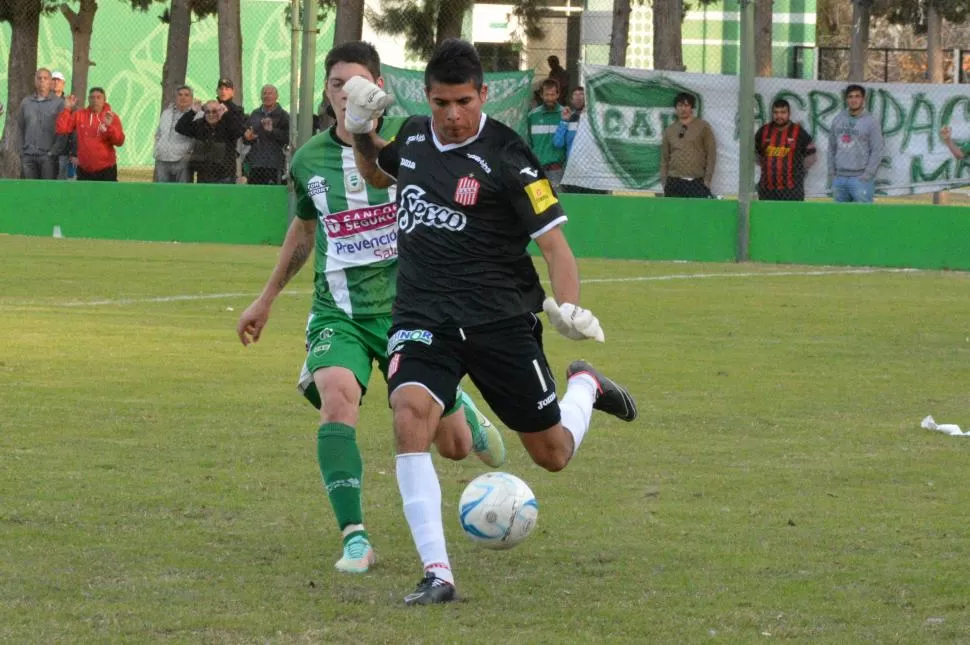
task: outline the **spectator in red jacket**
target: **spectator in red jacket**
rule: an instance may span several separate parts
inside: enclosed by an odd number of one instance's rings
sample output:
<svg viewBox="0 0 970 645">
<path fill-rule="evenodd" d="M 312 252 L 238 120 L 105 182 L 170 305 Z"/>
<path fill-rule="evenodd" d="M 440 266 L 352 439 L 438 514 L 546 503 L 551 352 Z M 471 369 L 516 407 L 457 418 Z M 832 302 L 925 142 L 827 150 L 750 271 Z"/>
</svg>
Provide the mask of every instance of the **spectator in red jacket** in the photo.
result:
<svg viewBox="0 0 970 645">
<path fill-rule="evenodd" d="M 102 88 L 96 87 L 89 92 L 89 104 L 87 108 L 75 111 L 78 102 L 76 96 L 72 95 L 65 99 L 65 108 L 58 117 L 56 127 L 57 134 L 61 135 L 76 132 L 78 161 L 77 180 L 104 181 L 117 181 L 117 161 L 115 148 L 124 145 L 125 137 L 120 119 L 111 109 L 110 105 L 106 102 L 106 94 Z"/>
</svg>

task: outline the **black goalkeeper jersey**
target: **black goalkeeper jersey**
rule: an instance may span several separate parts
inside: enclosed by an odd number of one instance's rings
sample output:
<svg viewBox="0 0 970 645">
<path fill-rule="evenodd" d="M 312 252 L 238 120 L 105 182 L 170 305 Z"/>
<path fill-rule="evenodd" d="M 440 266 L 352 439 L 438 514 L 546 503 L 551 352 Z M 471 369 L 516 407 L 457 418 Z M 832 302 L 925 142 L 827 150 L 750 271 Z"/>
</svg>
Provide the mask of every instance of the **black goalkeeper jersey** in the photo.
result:
<svg viewBox="0 0 970 645">
<path fill-rule="evenodd" d="M 515 132 L 503 124 L 483 115 L 479 135 L 461 144 L 441 144 L 433 134 L 430 117 L 412 117 L 403 124 L 395 139 L 381 151 L 378 161 L 380 168 L 397 179 L 398 253 L 397 296 L 392 310 L 395 325 L 473 327 L 540 310 L 544 294 L 527 247 L 530 241 L 567 220 L 556 196 L 532 152 Z"/>
</svg>

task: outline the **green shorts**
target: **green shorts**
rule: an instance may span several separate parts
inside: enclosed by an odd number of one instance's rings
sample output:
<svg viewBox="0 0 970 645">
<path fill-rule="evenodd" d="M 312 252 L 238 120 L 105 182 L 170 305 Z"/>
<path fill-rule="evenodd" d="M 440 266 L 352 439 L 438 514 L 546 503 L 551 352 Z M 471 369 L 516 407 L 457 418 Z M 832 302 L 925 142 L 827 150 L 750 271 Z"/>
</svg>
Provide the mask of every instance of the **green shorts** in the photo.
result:
<svg viewBox="0 0 970 645">
<path fill-rule="evenodd" d="M 386 353 L 391 316 L 352 320 L 340 311 L 339 313 L 311 313 L 308 319 L 306 334 L 307 355 L 300 376 L 298 387 L 302 394 L 317 408 L 321 408 L 321 400 L 313 378 L 314 371 L 327 367 L 343 367 L 351 370 L 365 394 L 371 376 L 373 362 L 376 361 L 386 380 L 388 361 Z"/>
</svg>

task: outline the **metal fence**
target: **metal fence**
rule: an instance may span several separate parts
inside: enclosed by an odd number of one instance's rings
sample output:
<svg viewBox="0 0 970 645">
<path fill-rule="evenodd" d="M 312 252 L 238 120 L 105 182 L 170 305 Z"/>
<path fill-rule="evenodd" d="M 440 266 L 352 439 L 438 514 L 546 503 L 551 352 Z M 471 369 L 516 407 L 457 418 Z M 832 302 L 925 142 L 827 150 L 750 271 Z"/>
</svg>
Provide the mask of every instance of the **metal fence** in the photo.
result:
<svg viewBox="0 0 970 645">
<path fill-rule="evenodd" d="M 891 82 L 914 83 L 929 82 L 927 49 L 887 48 L 868 48 L 865 68 L 865 82 Z M 822 47 L 794 46 L 792 53 L 792 65 L 788 76 L 794 78 L 813 78 L 817 80 L 847 80 L 849 71 L 850 47 Z M 958 49 L 943 50 L 944 83 L 958 82 L 963 83 L 970 81 L 970 50 Z"/>
<path fill-rule="evenodd" d="M 690 9 L 682 22 L 682 62 L 677 67 L 700 76 L 657 83 L 642 74 L 630 83 L 638 90 L 608 115 L 587 107 L 581 118 L 603 148 L 594 154 L 583 151 L 568 159 L 566 175 L 597 187 L 616 177 L 624 156 L 635 160 L 658 149 L 664 130 L 676 119 L 669 88 L 678 84 L 698 97 L 697 113 L 716 124 L 719 155 L 729 149 L 735 157 L 720 157 L 715 178 L 719 194 L 736 194 L 740 188 L 736 174 L 755 132 L 741 135 L 739 114 L 751 103 L 757 111 L 754 128 L 770 121 L 772 100 L 792 93 L 793 115 L 817 139 L 827 136 L 831 121 L 844 105 L 840 85 L 814 86 L 813 81 L 844 81 L 848 75 L 848 48 L 813 47 L 815 15 L 790 9 L 776 19 L 772 69 L 777 82 L 744 88 L 739 81 L 749 70 L 742 62 L 742 13 L 720 9 Z M 572 89 L 583 83 L 583 64 L 606 65 L 612 31 L 611 3 L 603 1 L 556 0 L 542 3 L 532 15 L 536 31 L 511 12 L 509 5 L 469 2 L 461 14 L 460 34 L 477 45 L 487 72 L 516 71 L 531 76 L 532 92 L 523 92 L 529 108 L 540 107 L 540 84 L 550 76 L 549 56 L 556 56 L 565 67 L 563 84 Z M 92 66 L 80 98 L 92 86 L 103 87 L 128 136 L 117 157 L 120 167 L 151 169 L 162 100 L 162 74 L 171 63 L 166 54 L 172 27 L 159 18 L 171 14 L 163 3 L 147 4 L 147 10 L 132 10 L 130 3 L 99 3 L 91 41 Z M 896 137 L 901 127 L 913 130 L 899 141 L 900 151 L 888 164 L 912 157 L 907 172 L 891 179 L 900 191 L 938 175 L 941 185 L 957 184 L 970 174 L 970 162 L 942 158 L 941 126 L 950 124 L 956 141 L 970 141 L 970 123 L 963 121 L 959 100 L 947 86 L 931 86 L 918 101 L 881 89 L 870 97 L 869 107 L 880 115 L 889 134 Z M 267 83 L 278 88 L 280 104 L 289 111 L 296 101 L 291 92 L 294 34 L 287 1 L 241 0 L 242 68 L 234 82 L 237 100 L 249 113 L 259 106 L 261 89 Z M 41 66 L 66 76 L 66 92 L 74 84 L 72 27 L 60 12 L 42 14 L 26 88 L 11 88 L 6 75 L 21 61 L 6 23 L 0 30 L 0 99 L 6 104 L 6 120 L 19 110 L 19 98 L 32 91 L 32 70 Z M 418 13 L 389 13 L 389 8 L 418 0 L 371 0 L 362 37 L 376 44 L 387 67 L 422 70 L 426 57 L 412 39 Z M 193 18 L 187 26 L 188 61 L 180 80 L 193 87 L 198 99 L 214 99 L 221 75 L 219 20 L 212 15 Z M 926 82 L 927 56 L 924 50 L 871 49 L 868 53 L 867 82 Z M 635 4 L 630 16 L 626 68 L 648 70 L 658 65 L 653 53 L 655 19 L 650 4 Z M 334 37 L 334 15 L 327 15 L 317 26 L 314 74 L 304 81 L 318 104 L 323 88 L 323 63 Z M 944 51 L 945 79 L 965 82 L 970 71 L 970 50 Z M 656 190 L 656 185 L 644 180 L 651 162 L 638 162 L 628 180 L 610 185 L 611 190 Z M 562 115 L 558 106 L 539 129 L 548 134 L 577 111 Z M 804 79 L 797 91 L 779 77 Z M 614 137 L 609 127 L 624 123 L 623 137 Z M 922 157 L 909 155 L 917 143 L 925 153 Z M 438 0 L 445 7 L 455 7 L 455 0 Z M 633 142 L 641 147 L 634 153 L 624 146 Z M 380 14 L 398 24 L 380 24 Z M 903 126 L 893 118 L 905 110 Z M 823 186 L 813 196 L 826 194 Z M 758 175 L 751 171 L 751 185 Z"/>
</svg>

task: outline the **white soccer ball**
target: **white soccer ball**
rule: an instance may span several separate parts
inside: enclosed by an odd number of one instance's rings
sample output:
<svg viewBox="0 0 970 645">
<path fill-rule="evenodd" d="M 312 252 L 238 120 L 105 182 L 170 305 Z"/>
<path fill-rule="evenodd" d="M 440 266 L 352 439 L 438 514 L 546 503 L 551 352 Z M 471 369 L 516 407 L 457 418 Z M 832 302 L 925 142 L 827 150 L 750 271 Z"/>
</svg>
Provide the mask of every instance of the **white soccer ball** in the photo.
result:
<svg viewBox="0 0 970 645">
<path fill-rule="evenodd" d="M 513 475 L 502 472 L 489 472 L 476 478 L 468 484 L 459 501 L 459 521 L 463 530 L 471 539 L 485 548 L 497 550 L 510 549 L 523 541 L 535 527 L 538 513 L 538 504 L 532 491 L 524 481 Z"/>
</svg>

